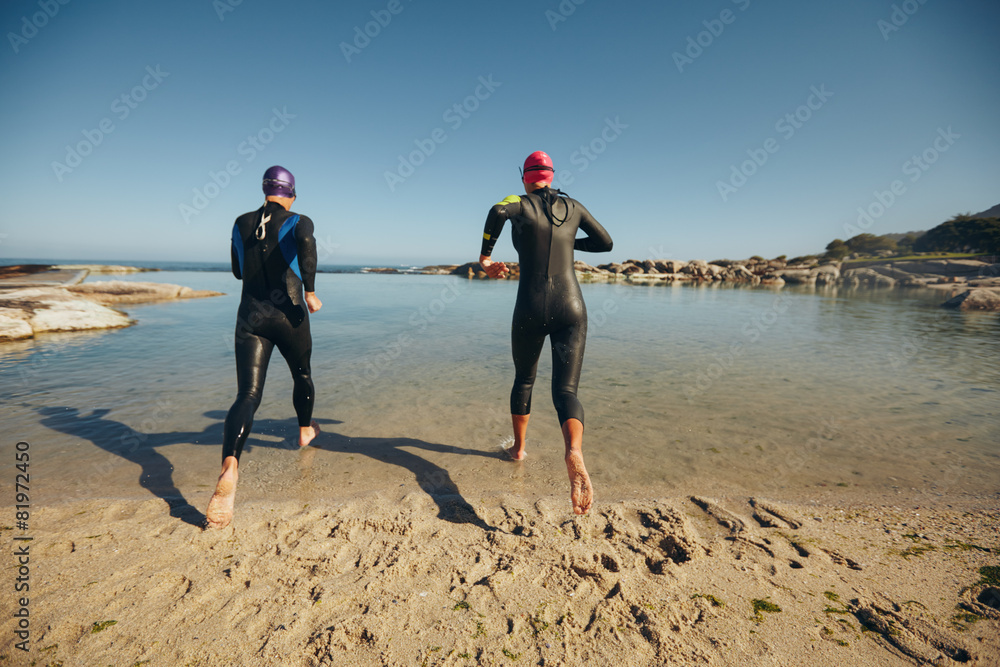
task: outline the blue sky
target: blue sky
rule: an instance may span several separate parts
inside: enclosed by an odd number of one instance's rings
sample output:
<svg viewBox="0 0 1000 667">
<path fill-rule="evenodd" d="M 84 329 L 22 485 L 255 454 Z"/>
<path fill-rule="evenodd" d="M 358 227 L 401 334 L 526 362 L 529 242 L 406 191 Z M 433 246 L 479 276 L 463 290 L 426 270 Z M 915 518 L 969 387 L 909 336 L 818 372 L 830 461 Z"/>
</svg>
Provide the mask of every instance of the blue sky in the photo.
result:
<svg viewBox="0 0 1000 667">
<path fill-rule="evenodd" d="M 846 0 L 836 3 L 746 0 L 676 3 L 616 3 L 588 0 L 489 3 L 404 0 L 335 3 L 187 0 L 165 3 L 16 0 L 1 7 L 0 87 L 4 90 L 2 179 L 9 193 L 0 229 L 0 258 L 227 261 L 232 220 L 261 204 L 260 176 L 272 164 L 285 165 L 297 176 L 299 196 L 294 210 L 314 218 L 322 263 L 454 263 L 476 259 L 486 212 L 495 201 L 521 191 L 517 168 L 530 152 L 543 149 L 553 156 L 563 189 L 584 203 L 616 239 L 612 254 L 582 258 L 597 262 L 630 258 L 714 259 L 818 253 L 832 238 L 929 228 L 960 212 L 979 212 L 1000 202 L 1000 41 L 1000 6 L 994 0 Z M 493 254 L 514 259 L 507 234 Z"/>
</svg>

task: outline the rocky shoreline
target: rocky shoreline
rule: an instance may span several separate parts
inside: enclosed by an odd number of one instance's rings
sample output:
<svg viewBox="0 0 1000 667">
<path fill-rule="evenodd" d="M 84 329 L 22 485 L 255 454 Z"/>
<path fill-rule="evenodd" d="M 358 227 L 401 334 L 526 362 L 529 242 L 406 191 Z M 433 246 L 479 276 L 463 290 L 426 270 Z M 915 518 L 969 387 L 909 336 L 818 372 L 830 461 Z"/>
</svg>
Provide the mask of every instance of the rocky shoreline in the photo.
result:
<svg viewBox="0 0 1000 667">
<path fill-rule="evenodd" d="M 111 280 L 79 284 L 91 273 L 132 273 L 144 271 L 133 267 L 20 265 L 0 268 L 0 342 L 32 338 L 40 333 L 107 329 L 131 326 L 135 321 L 115 306 L 217 296 L 222 293 L 168 284 Z"/>
<path fill-rule="evenodd" d="M 720 260 L 710 262 L 699 260 L 627 260 L 621 263 L 609 263 L 593 266 L 581 261 L 574 262 L 577 276 L 581 282 L 617 282 L 636 285 L 725 283 L 737 285 L 779 287 L 786 285 L 863 287 L 874 288 L 927 288 L 945 292 L 951 298 L 941 305 L 965 310 L 1000 311 L 1000 265 L 969 259 L 919 259 L 899 261 L 884 260 L 859 263 L 826 263 L 788 264 L 783 261 L 752 258 L 744 261 Z M 489 279 L 478 263 L 470 262 L 462 265 L 437 265 L 425 267 L 417 272 L 430 275 L 455 275 L 475 279 Z M 510 272 L 508 279 L 516 279 L 520 276 L 517 262 L 507 262 Z M 378 269 L 371 272 L 396 273 L 396 269 Z"/>
</svg>

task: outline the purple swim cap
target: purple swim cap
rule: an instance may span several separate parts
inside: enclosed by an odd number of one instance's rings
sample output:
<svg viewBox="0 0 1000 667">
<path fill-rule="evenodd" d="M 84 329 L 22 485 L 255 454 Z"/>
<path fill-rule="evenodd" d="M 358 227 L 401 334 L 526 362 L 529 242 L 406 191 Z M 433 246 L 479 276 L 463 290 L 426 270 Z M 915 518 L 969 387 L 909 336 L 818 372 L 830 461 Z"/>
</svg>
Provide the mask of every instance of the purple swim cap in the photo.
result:
<svg viewBox="0 0 1000 667">
<path fill-rule="evenodd" d="M 274 196 L 292 198 L 296 196 L 295 189 L 295 180 L 293 175 L 287 169 L 276 165 L 267 169 L 263 177 L 262 186 L 262 190 L 266 196 Z"/>
</svg>

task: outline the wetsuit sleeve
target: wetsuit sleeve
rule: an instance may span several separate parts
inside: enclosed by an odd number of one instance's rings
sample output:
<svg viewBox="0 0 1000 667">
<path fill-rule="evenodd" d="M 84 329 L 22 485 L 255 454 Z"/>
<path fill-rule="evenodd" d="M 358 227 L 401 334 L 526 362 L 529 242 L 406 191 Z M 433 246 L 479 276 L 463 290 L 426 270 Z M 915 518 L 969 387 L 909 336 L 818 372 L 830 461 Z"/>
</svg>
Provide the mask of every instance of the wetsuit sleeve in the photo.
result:
<svg viewBox="0 0 1000 667">
<path fill-rule="evenodd" d="M 503 228 L 505 221 L 521 213 L 520 197 L 513 195 L 506 198 L 492 207 L 486 219 L 481 250 L 481 255 L 490 256 Z"/>
<path fill-rule="evenodd" d="M 242 280 L 242 270 L 239 252 L 236 244 L 239 236 L 238 225 L 234 225 L 231 243 L 231 267 L 233 275 L 239 280 Z"/>
<path fill-rule="evenodd" d="M 574 243 L 574 250 L 578 250 L 586 252 L 606 252 L 611 250 L 613 246 L 613 242 L 610 236 L 600 223 L 595 220 L 588 210 L 577 202 L 581 210 L 581 217 L 579 228 L 588 236 L 580 238 L 577 238 Z"/>
<path fill-rule="evenodd" d="M 298 263 L 305 292 L 315 292 L 315 277 L 317 266 L 317 249 L 314 234 L 314 224 L 308 216 L 300 216 L 295 228 L 295 235 Z"/>
</svg>

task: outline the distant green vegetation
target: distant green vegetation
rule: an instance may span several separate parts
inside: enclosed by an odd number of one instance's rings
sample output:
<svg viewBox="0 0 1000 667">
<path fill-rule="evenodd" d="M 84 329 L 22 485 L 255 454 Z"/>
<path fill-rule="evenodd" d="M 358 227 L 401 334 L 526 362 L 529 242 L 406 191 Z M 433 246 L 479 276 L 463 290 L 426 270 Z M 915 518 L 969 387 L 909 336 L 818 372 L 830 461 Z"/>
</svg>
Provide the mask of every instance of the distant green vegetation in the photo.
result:
<svg viewBox="0 0 1000 667">
<path fill-rule="evenodd" d="M 966 215 L 959 215 L 927 232 L 914 243 L 913 249 L 918 252 L 946 251 L 951 252 L 975 252 L 991 254 L 1000 253 L 1000 218 L 972 218 Z"/>
<path fill-rule="evenodd" d="M 979 253 L 928 253 L 919 255 L 913 254 L 900 256 L 894 255 L 885 259 L 895 262 L 898 261 L 921 260 L 948 259 L 953 259 L 974 258 L 982 255 Z M 861 258 L 848 260 L 844 260 L 844 264 L 871 262 L 871 257 Z"/>
<path fill-rule="evenodd" d="M 826 253 L 820 258 L 829 261 L 841 261 L 853 254 L 857 261 L 875 257 L 886 257 L 896 261 L 906 259 L 928 259 L 932 258 L 969 257 L 985 254 L 1000 254 L 1000 218 L 977 218 L 967 214 L 960 214 L 925 233 L 889 234 L 880 236 L 868 233 L 859 234 L 846 240 L 835 239 L 826 246 Z"/>
</svg>

